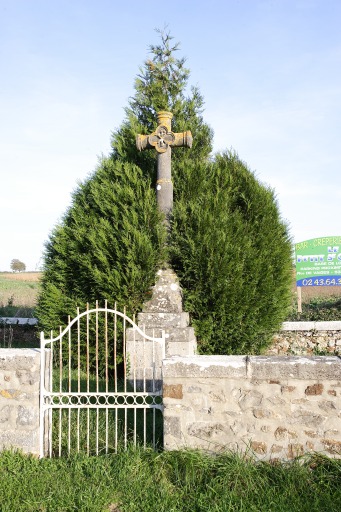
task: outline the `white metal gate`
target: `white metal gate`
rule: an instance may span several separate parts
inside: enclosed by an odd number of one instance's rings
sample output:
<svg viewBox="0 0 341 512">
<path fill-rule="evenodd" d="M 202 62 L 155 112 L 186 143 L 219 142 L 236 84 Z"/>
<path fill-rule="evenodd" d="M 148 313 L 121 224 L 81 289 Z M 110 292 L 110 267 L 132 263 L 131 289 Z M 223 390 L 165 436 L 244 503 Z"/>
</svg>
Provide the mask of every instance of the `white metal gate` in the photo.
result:
<svg viewBox="0 0 341 512">
<path fill-rule="evenodd" d="M 135 355 L 135 333 L 138 340 L 151 345 L 153 355 L 157 350 L 164 355 L 165 340 L 164 331 L 161 337 L 148 336 L 124 312 L 108 308 L 106 302 L 104 307 L 99 307 L 96 301 L 96 307 L 81 313 L 77 309 L 77 315 L 72 321 L 69 317 L 68 326 L 53 338 L 53 332 L 47 340 L 41 332 L 40 441 L 40 456 L 59 456 L 77 452 L 92 454 L 115 452 L 121 448 L 126 448 L 128 443 L 150 445 L 155 448 L 162 443 L 163 412 L 161 379 L 156 378 L 155 360 L 147 372 L 142 368 L 138 368 L 134 361 Z M 127 355 L 126 330 L 128 326 L 133 332 L 133 346 Z"/>
</svg>

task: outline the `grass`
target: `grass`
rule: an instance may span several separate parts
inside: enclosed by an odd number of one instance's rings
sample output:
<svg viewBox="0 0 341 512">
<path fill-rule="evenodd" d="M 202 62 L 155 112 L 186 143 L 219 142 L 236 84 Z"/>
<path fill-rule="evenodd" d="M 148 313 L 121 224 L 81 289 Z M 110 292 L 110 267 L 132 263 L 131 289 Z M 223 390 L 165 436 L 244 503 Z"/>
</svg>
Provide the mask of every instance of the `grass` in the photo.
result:
<svg viewBox="0 0 341 512">
<path fill-rule="evenodd" d="M 37 459 L 17 453 L 7 452 L 0 454 L 0 491 L 2 512 L 64 511 L 129 512 L 222 512 L 226 511 L 317 512 L 338 512 L 341 508 L 341 461 L 316 455 L 287 464 L 256 463 L 233 453 L 215 456 L 191 451 L 179 451 L 158 453 L 154 451 L 130 448 L 126 452 L 98 457 L 73 456 L 69 458 L 51 459 Z"/>
<path fill-rule="evenodd" d="M 34 316 L 34 309 L 40 285 L 39 282 L 41 276 L 41 272 L 9 273 L 4 272 L 0 274 L 0 316 L 8 316 L 13 317 L 13 316 L 29 318 Z"/>
<path fill-rule="evenodd" d="M 106 453 L 114 453 L 125 448 L 129 442 L 136 445 L 162 448 L 163 438 L 162 434 L 163 426 L 163 418 L 161 410 L 149 409 L 101 409 L 85 408 L 80 410 L 67 410 L 53 409 L 52 414 L 52 455 L 65 457 L 79 453 L 83 455 L 102 455 Z M 155 438 L 153 441 L 153 421 L 155 421 Z"/>
</svg>

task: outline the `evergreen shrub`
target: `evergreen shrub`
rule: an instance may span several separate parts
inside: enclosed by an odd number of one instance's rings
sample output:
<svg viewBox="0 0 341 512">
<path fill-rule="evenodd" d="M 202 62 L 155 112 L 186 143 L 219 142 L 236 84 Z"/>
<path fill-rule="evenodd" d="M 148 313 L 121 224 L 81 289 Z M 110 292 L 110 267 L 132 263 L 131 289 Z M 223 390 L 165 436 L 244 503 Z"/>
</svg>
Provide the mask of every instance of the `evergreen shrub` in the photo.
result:
<svg viewBox="0 0 341 512">
<path fill-rule="evenodd" d="M 235 153 L 230 151 L 215 157 L 212 163 L 195 167 L 191 172 L 184 173 L 183 184 L 177 187 L 181 192 L 175 203 L 172 232 L 171 261 L 180 279 L 184 293 L 185 309 L 190 312 L 199 340 L 200 352 L 214 354 L 233 354 L 258 353 L 269 344 L 272 335 L 282 322 L 291 300 L 290 284 L 292 279 L 291 244 L 286 225 L 281 220 L 273 191 L 259 182 L 254 175 Z"/>
<path fill-rule="evenodd" d="M 140 310 L 155 280 L 156 270 L 165 264 L 172 266 L 178 274 L 184 295 L 184 308 L 189 312 L 198 337 L 200 351 L 204 353 L 229 354 L 257 353 L 269 343 L 271 336 L 285 318 L 291 299 L 291 244 L 287 227 L 280 217 L 274 191 L 262 184 L 233 151 L 212 156 L 212 130 L 204 121 L 202 116 L 204 101 L 196 86 L 187 91 L 189 75 L 184 59 L 176 59 L 177 44 L 173 45 L 171 35 L 161 32 L 161 44 L 150 47 L 152 57 L 146 61 L 135 81 L 135 96 L 130 98 L 123 124 L 112 135 L 112 153 L 101 162 L 96 172 L 75 191 L 71 206 L 58 226 L 54 229 L 46 246 L 42 291 L 38 302 L 37 313 L 42 329 L 48 330 L 66 322 L 69 314 L 73 315 L 76 306 L 84 307 L 86 302 L 106 299 L 115 300 L 121 308 L 125 303 L 129 314 Z M 156 129 L 156 112 L 166 110 L 173 112 L 172 131 L 192 130 L 193 149 L 177 148 L 172 152 L 172 175 L 174 186 L 174 208 L 169 239 L 165 245 L 166 232 L 155 201 L 156 157 L 153 151 L 138 152 L 135 145 L 136 135 L 150 133 Z"/>
<path fill-rule="evenodd" d="M 67 322 L 68 315 L 75 316 L 77 306 L 82 312 L 88 302 L 92 308 L 97 299 L 102 306 L 105 299 L 109 299 L 109 306 L 113 308 L 115 300 L 121 311 L 126 305 L 128 315 L 132 315 L 146 299 L 155 279 L 155 273 L 163 263 L 165 256 L 165 230 L 156 206 L 155 194 L 151 187 L 149 178 L 143 176 L 141 170 L 135 165 L 111 159 L 103 159 L 95 173 L 84 183 L 80 185 L 74 194 L 71 206 L 64 216 L 62 223 L 55 227 L 46 246 L 42 288 L 36 312 L 40 324 L 45 330 L 56 329 Z"/>
</svg>

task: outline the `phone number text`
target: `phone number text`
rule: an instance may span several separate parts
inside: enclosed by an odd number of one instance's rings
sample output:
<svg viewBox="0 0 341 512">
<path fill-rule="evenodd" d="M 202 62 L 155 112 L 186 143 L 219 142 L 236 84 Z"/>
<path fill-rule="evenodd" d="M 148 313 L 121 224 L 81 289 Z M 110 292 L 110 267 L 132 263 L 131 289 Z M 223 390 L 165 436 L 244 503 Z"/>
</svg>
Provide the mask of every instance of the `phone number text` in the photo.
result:
<svg viewBox="0 0 341 512">
<path fill-rule="evenodd" d="M 311 278 L 303 279 L 298 283 L 296 283 L 300 286 L 341 286 L 341 277 L 339 278 Z"/>
</svg>

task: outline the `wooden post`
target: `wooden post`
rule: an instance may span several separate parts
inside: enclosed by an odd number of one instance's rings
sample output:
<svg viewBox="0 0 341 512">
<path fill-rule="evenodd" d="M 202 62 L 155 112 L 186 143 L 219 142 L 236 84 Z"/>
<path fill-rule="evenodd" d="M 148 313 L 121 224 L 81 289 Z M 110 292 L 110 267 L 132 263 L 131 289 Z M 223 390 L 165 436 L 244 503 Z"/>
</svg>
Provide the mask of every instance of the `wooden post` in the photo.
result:
<svg viewBox="0 0 341 512">
<path fill-rule="evenodd" d="M 302 291 L 301 287 L 298 286 L 297 289 L 297 309 L 298 313 L 302 313 Z"/>
</svg>

